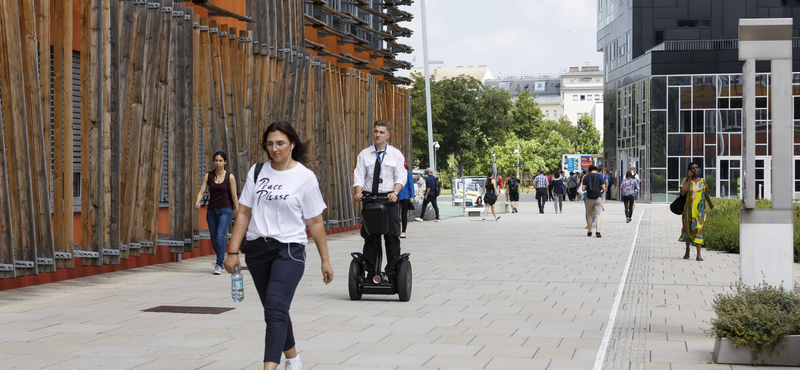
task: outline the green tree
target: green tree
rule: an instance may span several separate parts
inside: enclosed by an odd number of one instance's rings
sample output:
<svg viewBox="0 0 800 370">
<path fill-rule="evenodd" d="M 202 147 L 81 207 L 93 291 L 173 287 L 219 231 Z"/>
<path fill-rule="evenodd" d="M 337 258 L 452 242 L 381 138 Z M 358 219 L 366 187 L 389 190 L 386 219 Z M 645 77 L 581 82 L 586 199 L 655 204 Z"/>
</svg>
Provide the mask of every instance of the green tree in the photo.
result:
<svg viewBox="0 0 800 370">
<path fill-rule="evenodd" d="M 579 133 L 577 126 L 572 124 L 570 120 L 564 114 L 556 120 L 544 120 L 542 123 L 542 130 L 541 134 L 553 131 L 557 132 L 567 140 L 573 147 L 577 144 Z"/>
<path fill-rule="evenodd" d="M 592 122 L 591 116 L 584 114 L 578 121 L 577 127 L 578 131 L 578 139 L 576 145 L 576 150 L 581 154 L 600 154 L 603 147 L 599 132 Z"/>
<path fill-rule="evenodd" d="M 517 101 L 514 104 L 514 108 L 511 114 L 512 130 L 517 137 L 523 140 L 529 140 L 535 137 L 537 131 L 541 129 L 543 114 L 539 106 L 535 101 L 535 97 L 530 96 L 527 90 L 520 91 Z"/>
<path fill-rule="evenodd" d="M 412 153 L 414 160 L 414 164 L 422 168 L 427 168 L 429 161 L 429 155 L 427 121 L 427 109 L 425 97 L 425 91 L 424 76 L 419 73 L 412 73 L 410 77 L 414 80 L 411 89 L 412 121 Z M 431 100 L 432 114 L 436 116 L 436 112 L 441 111 L 441 95 L 436 93 L 437 86 L 435 81 L 431 81 Z M 433 141 L 441 140 L 441 136 L 434 129 Z M 437 169 L 440 163 L 447 163 L 437 158 Z"/>
</svg>

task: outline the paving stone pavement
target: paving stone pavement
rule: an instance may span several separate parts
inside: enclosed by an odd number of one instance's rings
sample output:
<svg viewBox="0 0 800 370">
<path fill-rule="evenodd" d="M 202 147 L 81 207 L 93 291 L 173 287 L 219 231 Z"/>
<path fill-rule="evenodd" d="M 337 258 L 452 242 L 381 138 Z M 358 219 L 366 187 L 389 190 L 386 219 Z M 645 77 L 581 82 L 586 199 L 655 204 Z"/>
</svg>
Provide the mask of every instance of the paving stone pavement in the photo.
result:
<svg viewBox="0 0 800 370">
<path fill-rule="evenodd" d="M 544 216 L 537 213 L 535 202 L 522 202 L 519 214 L 504 214 L 498 222 L 463 217 L 435 222 L 410 222 L 402 252 L 410 252 L 414 277 L 411 301 L 402 303 L 394 296 L 365 295 L 361 301 L 348 300 L 347 275 L 351 252 L 360 250 L 362 242 L 356 231 L 327 237 L 336 278 L 330 285 L 323 285 L 313 242 L 309 244 L 307 267 L 290 311 L 304 370 L 362 369 L 593 369 L 629 256 L 633 256 L 621 302 L 637 294 L 637 304 L 623 304 L 616 314 L 605 369 L 739 369 L 747 367 L 712 364 L 713 338 L 702 334 L 713 314 L 709 306 L 715 294 L 728 290 L 737 277 L 739 256 L 703 250 L 705 261 L 683 260 L 683 244 L 677 241 L 681 222 L 663 205 L 637 204 L 633 223 L 625 223 L 622 203 L 609 200 L 601 220 L 602 238 L 586 237 L 582 202 L 565 202 L 563 214 L 554 214 L 549 202 Z M 248 272 L 244 272 L 246 300 L 238 304 L 230 301 L 228 275 L 212 276 L 211 256 L 0 292 L 0 369 L 261 369 L 264 337 L 263 312 Z M 210 306 L 236 308 L 218 315 L 158 313 L 141 311 L 159 305 Z M 638 330 L 634 341 L 624 342 L 618 330 Z M 800 279 L 800 269 L 795 263 L 795 283 Z M 630 253 L 638 227 L 635 253 Z"/>
</svg>

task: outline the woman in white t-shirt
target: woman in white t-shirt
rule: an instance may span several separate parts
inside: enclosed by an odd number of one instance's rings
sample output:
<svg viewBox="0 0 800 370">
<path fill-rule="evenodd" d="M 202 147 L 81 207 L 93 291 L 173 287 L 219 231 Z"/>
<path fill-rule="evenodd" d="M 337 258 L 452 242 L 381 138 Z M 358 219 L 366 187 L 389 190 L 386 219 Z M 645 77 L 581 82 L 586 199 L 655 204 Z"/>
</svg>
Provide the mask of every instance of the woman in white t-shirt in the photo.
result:
<svg viewBox="0 0 800 370">
<path fill-rule="evenodd" d="M 240 206 L 224 266 L 229 273 L 233 273 L 235 265 L 241 267 L 238 254 L 240 249 L 245 253 L 246 262 L 264 308 L 265 320 L 267 324 L 265 344 L 264 370 L 276 370 L 281 358 L 281 352 L 286 355 L 286 369 L 300 369 L 300 360 L 296 350 L 289 310 L 296 288 L 303 274 L 305 264 L 306 224 L 309 229 L 321 258 L 321 266 L 324 284 L 328 284 L 333 279 L 333 269 L 330 265 L 322 213 L 326 209 L 315 174 L 301 163 L 307 161 L 308 144 L 302 142 L 292 126 L 285 122 L 277 122 L 270 125 L 263 134 L 262 147 L 268 154 L 270 161 L 265 163 L 254 182 L 255 165 L 248 172 L 239 202 Z"/>
</svg>

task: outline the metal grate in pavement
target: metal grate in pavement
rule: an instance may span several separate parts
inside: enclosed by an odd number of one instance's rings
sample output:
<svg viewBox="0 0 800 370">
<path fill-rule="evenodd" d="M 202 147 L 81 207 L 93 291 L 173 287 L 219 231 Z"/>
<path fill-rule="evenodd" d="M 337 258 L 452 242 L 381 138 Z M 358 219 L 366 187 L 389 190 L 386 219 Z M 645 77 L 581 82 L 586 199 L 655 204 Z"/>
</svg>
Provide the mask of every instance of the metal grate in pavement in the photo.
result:
<svg viewBox="0 0 800 370">
<path fill-rule="evenodd" d="M 198 314 L 220 314 L 234 309 L 235 308 L 217 307 L 191 306 L 169 306 L 163 305 L 147 309 L 141 311 L 146 312 L 173 313 Z"/>
<path fill-rule="evenodd" d="M 646 360 L 646 340 L 649 291 L 649 266 L 651 247 L 651 210 L 646 209 L 643 214 L 626 281 L 610 340 L 607 354 L 602 369 L 628 369 L 633 370 L 644 369 Z"/>
</svg>

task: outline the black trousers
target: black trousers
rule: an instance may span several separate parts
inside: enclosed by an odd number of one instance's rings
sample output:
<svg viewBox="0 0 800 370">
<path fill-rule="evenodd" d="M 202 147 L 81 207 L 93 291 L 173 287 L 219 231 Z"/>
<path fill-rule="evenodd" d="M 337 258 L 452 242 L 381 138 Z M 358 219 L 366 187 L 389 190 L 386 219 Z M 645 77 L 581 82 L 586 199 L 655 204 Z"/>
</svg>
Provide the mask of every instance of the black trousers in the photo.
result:
<svg viewBox="0 0 800 370">
<path fill-rule="evenodd" d="M 386 246 L 386 266 L 384 270 L 388 276 L 396 276 L 395 268 L 401 254 L 400 241 L 400 226 L 401 221 L 400 210 L 400 205 L 397 201 L 392 203 L 386 203 L 391 219 L 390 218 L 389 232 L 383 236 Z M 365 259 L 366 271 L 371 274 L 374 273 L 376 259 L 381 247 L 381 240 L 380 236 L 372 236 L 366 233 L 366 229 L 362 226 L 360 233 L 364 240 L 364 244 L 362 252 Z"/>
<path fill-rule="evenodd" d="M 635 197 L 633 196 L 623 196 L 622 198 L 623 204 L 624 202 L 625 212 L 626 218 L 630 219 L 632 217 L 633 207 L 635 199 Z"/>
<path fill-rule="evenodd" d="M 547 188 L 537 188 L 536 191 L 536 196 L 540 213 L 543 213 L 546 202 L 548 198 L 548 195 Z"/>
<path fill-rule="evenodd" d="M 424 198 L 422 205 L 420 217 L 420 219 L 424 219 L 424 215 L 428 204 L 429 202 L 431 204 L 435 212 L 436 219 L 438 220 L 439 218 L 439 211 L 437 203 L 437 197 L 433 196 L 430 196 L 430 199 L 426 198 Z"/>
<path fill-rule="evenodd" d="M 568 190 L 569 200 L 571 201 L 575 201 L 576 198 L 577 188 L 569 188 Z"/>
<path fill-rule="evenodd" d="M 409 209 L 410 199 L 401 199 L 403 200 L 399 200 L 399 201 L 401 208 L 401 218 L 402 230 L 403 234 L 406 230 L 407 226 L 408 211 Z"/>
</svg>

